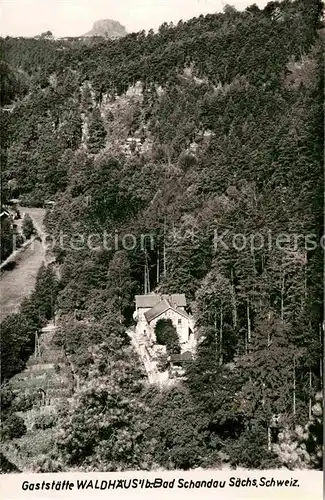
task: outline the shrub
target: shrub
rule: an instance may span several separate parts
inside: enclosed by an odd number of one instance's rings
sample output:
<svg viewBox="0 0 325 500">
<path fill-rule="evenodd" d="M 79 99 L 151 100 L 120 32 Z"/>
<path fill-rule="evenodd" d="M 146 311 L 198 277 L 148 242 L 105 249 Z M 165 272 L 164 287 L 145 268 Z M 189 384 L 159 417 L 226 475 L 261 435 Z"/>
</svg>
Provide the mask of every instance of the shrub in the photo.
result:
<svg viewBox="0 0 325 500">
<path fill-rule="evenodd" d="M 32 394 L 19 394 L 14 401 L 12 407 L 14 412 L 15 411 L 19 411 L 23 412 L 27 411 L 31 409 L 38 399 L 37 395 L 34 393 L 30 393 Z"/>
<path fill-rule="evenodd" d="M 187 153 L 181 153 L 181 154 L 178 160 L 178 163 L 180 167 L 185 172 L 187 172 L 189 169 L 197 164 L 197 160 L 195 155 L 191 153 L 185 152 Z"/>
<path fill-rule="evenodd" d="M 24 435 L 27 430 L 23 419 L 14 413 L 3 420 L 2 424 L 2 437 L 6 439 L 11 439 L 18 438 Z"/>
<path fill-rule="evenodd" d="M 168 354 L 179 354 L 181 351 L 179 343 L 178 335 L 176 329 L 172 323 L 171 319 L 162 319 L 157 321 L 157 323 L 155 327 L 155 331 L 157 343 L 161 345 L 165 345 Z"/>
<path fill-rule="evenodd" d="M 26 239 L 30 239 L 33 234 L 35 234 L 35 230 L 32 219 L 31 218 L 29 215 L 30 214 L 25 214 L 22 224 L 22 230 L 23 234 Z"/>
<path fill-rule="evenodd" d="M 24 239 L 21 234 L 17 233 L 15 233 L 14 236 L 15 240 L 15 244 L 16 248 L 20 248 L 23 244 L 24 243 Z"/>
<path fill-rule="evenodd" d="M 0 474 L 7 474 L 12 473 L 21 472 L 17 467 L 17 466 L 13 464 L 1 453 L 0 454 Z"/>
<path fill-rule="evenodd" d="M 34 425 L 36 429 L 42 429 L 42 430 L 50 428 L 54 426 L 55 422 L 55 416 L 51 414 L 44 414 L 37 417 L 36 417 L 34 421 Z"/>
<path fill-rule="evenodd" d="M 158 371 L 163 372 L 164 372 L 168 369 L 169 365 L 168 356 L 167 354 L 159 354 L 157 357 L 158 362 L 157 363 L 157 367 Z"/>
<path fill-rule="evenodd" d="M 54 366 L 54 369 L 55 373 L 59 373 L 61 370 L 61 368 L 59 364 L 57 362 Z"/>
<path fill-rule="evenodd" d="M 14 405 L 15 401 L 15 394 L 8 387 L 4 386 L 0 389 L 0 407 L 2 412 L 3 412 L 10 409 Z"/>
<path fill-rule="evenodd" d="M 238 439 L 231 444 L 227 450 L 229 453 L 231 466 L 236 466 L 247 467 L 251 469 L 258 469 L 277 468 L 280 464 L 278 459 L 274 451 L 269 451 L 267 447 L 266 428 L 257 422 L 253 422 L 251 426 L 245 429 Z"/>
<path fill-rule="evenodd" d="M 33 351 L 35 331 L 33 326 L 23 314 L 19 313 L 15 313 L 5 318 L 1 325 L 1 348 L 0 352 L 1 366 L 1 381 L 7 380 L 20 371 L 25 367 L 25 362 Z"/>
</svg>

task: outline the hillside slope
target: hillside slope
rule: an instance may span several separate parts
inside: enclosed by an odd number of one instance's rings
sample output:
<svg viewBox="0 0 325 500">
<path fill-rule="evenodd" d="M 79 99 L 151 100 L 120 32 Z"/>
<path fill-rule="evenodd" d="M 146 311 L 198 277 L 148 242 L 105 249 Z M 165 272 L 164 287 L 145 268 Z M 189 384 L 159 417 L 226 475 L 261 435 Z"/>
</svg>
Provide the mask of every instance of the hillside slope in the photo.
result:
<svg viewBox="0 0 325 500">
<path fill-rule="evenodd" d="M 322 360 L 322 261 L 319 240 L 322 231 L 323 187 L 322 182 L 323 146 L 321 47 L 321 1 L 270 2 L 262 11 L 253 5 L 241 13 L 229 7 L 221 14 L 207 15 L 174 25 L 162 24 L 157 34 L 140 32 L 117 40 L 67 41 L 9 39 L 1 40 L 9 67 L 23 69 L 29 90 L 17 92 L 17 102 L 10 113 L 1 111 L 6 121 L 2 142 L 4 196 L 20 196 L 27 204 L 39 206 L 48 198 L 57 202 L 44 221 L 52 240 L 61 278 L 57 305 L 62 319 L 57 341 L 71 356 L 83 383 L 70 412 L 62 420 L 57 452 L 51 452 L 51 468 L 102 470 L 209 467 L 225 462 L 246 467 L 300 466 L 320 468 L 320 436 L 312 410 L 321 384 Z M 146 387 L 125 333 L 132 322 L 134 294 L 143 293 L 145 277 L 150 289 L 167 293 L 185 293 L 195 316 L 200 345 L 195 361 L 186 367 L 186 381 L 166 391 Z M 296 425 L 306 426 L 318 436 L 308 441 L 306 458 Z M 301 450 L 288 458 L 276 447 L 284 436 Z"/>
</svg>

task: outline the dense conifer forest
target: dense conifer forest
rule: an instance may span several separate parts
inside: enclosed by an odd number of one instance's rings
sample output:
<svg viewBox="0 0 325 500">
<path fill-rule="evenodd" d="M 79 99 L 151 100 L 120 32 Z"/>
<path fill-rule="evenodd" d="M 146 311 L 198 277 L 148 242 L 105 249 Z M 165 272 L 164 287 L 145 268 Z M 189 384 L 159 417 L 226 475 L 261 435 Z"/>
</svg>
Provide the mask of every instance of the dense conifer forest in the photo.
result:
<svg viewBox="0 0 325 500">
<path fill-rule="evenodd" d="M 185 469 L 229 465 L 251 468 L 284 467 L 321 468 L 322 428 L 323 279 L 321 238 L 323 223 L 323 139 L 322 4 L 317 0 L 270 2 L 262 11 L 255 4 L 240 13 L 227 5 L 224 12 L 161 26 L 158 31 L 132 33 L 116 41 L 98 38 L 54 40 L 50 33 L 33 39 L 1 38 L 1 125 L 2 199 L 19 198 L 24 206 L 42 207 L 47 199 L 56 202 L 45 218 L 49 246 L 59 269 L 59 277 L 50 269 L 41 268 L 34 294 L 22 305 L 21 312 L 6 319 L 2 326 L 2 381 L 7 383 L 20 370 L 33 350 L 33 332 L 53 316 L 53 299 L 60 326 L 53 341 L 70 356 L 81 383 L 71 402 L 60 409 L 47 450 L 39 459 L 37 471 L 86 470 Z M 186 378 L 170 388 L 162 389 L 146 384 L 143 369 L 131 347 L 125 331 L 133 322 L 134 295 L 144 293 L 145 286 L 163 293 L 185 293 L 196 321 L 199 344 L 195 360 L 186 364 Z M 3 388 L 4 414 L 13 419 L 12 401 Z M 275 238 L 285 234 L 280 248 Z M 82 245 L 90 236 L 94 246 Z M 112 246 L 105 245 L 103 234 Z"/>
</svg>

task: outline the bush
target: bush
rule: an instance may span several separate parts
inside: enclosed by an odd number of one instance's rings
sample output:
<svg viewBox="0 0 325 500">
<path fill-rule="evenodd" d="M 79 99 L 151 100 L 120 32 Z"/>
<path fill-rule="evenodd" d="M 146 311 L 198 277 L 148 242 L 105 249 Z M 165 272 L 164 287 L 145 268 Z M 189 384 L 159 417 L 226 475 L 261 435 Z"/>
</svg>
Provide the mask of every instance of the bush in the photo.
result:
<svg viewBox="0 0 325 500">
<path fill-rule="evenodd" d="M 0 474 L 5 474 L 19 472 L 21 471 L 15 465 L 8 461 L 6 457 L 1 453 L 0 454 Z"/>
<path fill-rule="evenodd" d="M 35 428 L 43 430 L 46 429 L 53 427 L 55 423 L 55 416 L 51 414 L 42 414 L 44 415 L 39 415 L 39 416 L 35 418 L 34 423 Z"/>
<path fill-rule="evenodd" d="M 267 445 L 266 428 L 257 422 L 253 422 L 250 427 L 246 428 L 244 431 L 234 443 L 230 445 L 226 452 L 229 452 L 231 466 L 239 467 L 247 467 L 250 469 L 259 469 L 276 468 L 280 466 L 280 463 L 274 451 L 269 451 Z"/>
<path fill-rule="evenodd" d="M 0 390 L 0 407 L 2 412 L 3 412 L 12 408 L 15 402 L 15 394 L 7 386 L 3 386 Z"/>
<path fill-rule="evenodd" d="M 157 363 L 157 368 L 159 372 L 164 372 L 168 369 L 169 365 L 168 356 L 167 354 L 159 354 L 157 357 L 158 362 Z"/>
<path fill-rule="evenodd" d="M 8 380 L 14 375 L 22 370 L 25 366 L 25 362 L 33 351 L 34 349 L 35 327 L 24 314 L 16 313 L 5 318 L 1 325 L 1 348 L 0 352 L 1 368 L 1 381 Z"/>
<path fill-rule="evenodd" d="M 37 394 L 33 393 L 34 394 L 19 394 L 14 401 L 12 405 L 13 412 L 14 411 L 19 411 L 23 412 L 27 411 L 31 409 L 38 399 L 38 398 Z"/>
<path fill-rule="evenodd" d="M 16 247 L 17 249 L 21 247 L 23 245 L 24 241 L 24 239 L 20 234 L 16 233 L 15 236 L 15 241 Z"/>
<path fill-rule="evenodd" d="M 25 214 L 22 224 L 22 231 L 24 236 L 27 240 L 31 238 L 32 235 L 36 232 L 34 227 L 33 222 L 29 214 Z"/>
<path fill-rule="evenodd" d="M 2 425 L 1 433 L 3 438 L 6 439 L 11 439 L 18 438 L 24 435 L 27 430 L 23 419 L 16 414 L 12 414 L 3 420 Z"/>
<path fill-rule="evenodd" d="M 165 345 L 168 354 L 179 354 L 181 351 L 179 343 L 178 335 L 176 329 L 172 323 L 171 319 L 162 319 L 157 321 L 155 328 L 156 339 L 158 344 Z"/>
</svg>

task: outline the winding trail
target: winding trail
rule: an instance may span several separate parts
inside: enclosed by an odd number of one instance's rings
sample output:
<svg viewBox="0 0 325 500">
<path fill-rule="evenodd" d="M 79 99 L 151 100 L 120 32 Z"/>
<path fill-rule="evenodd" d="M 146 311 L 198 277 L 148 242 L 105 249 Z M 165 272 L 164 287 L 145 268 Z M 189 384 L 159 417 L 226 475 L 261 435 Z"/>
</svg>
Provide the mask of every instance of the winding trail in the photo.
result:
<svg viewBox="0 0 325 500">
<path fill-rule="evenodd" d="M 33 240 L 30 245 L 23 250 L 17 252 L 13 258 L 15 265 L 14 269 L 3 271 L 0 277 L 0 323 L 9 315 L 18 311 L 23 299 L 29 296 L 32 291 L 33 291 L 38 271 L 41 265 L 45 260 L 45 248 L 39 240 Z M 35 227 L 41 237 L 44 233 L 43 224 L 45 213 L 45 209 L 19 207 L 21 214 L 25 213 L 29 213 L 33 221 Z"/>
<path fill-rule="evenodd" d="M 136 333 L 136 329 L 131 327 L 126 332 L 129 337 L 131 341 L 131 344 L 138 355 L 143 364 L 150 384 L 155 384 L 163 386 L 172 385 L 173 381 L 169 379 L 167 372 L 159 372 L 157 368 L 157 362 L 153 360 L 153 358 L 147 338 L 143 335 Z"/>
</svg>

